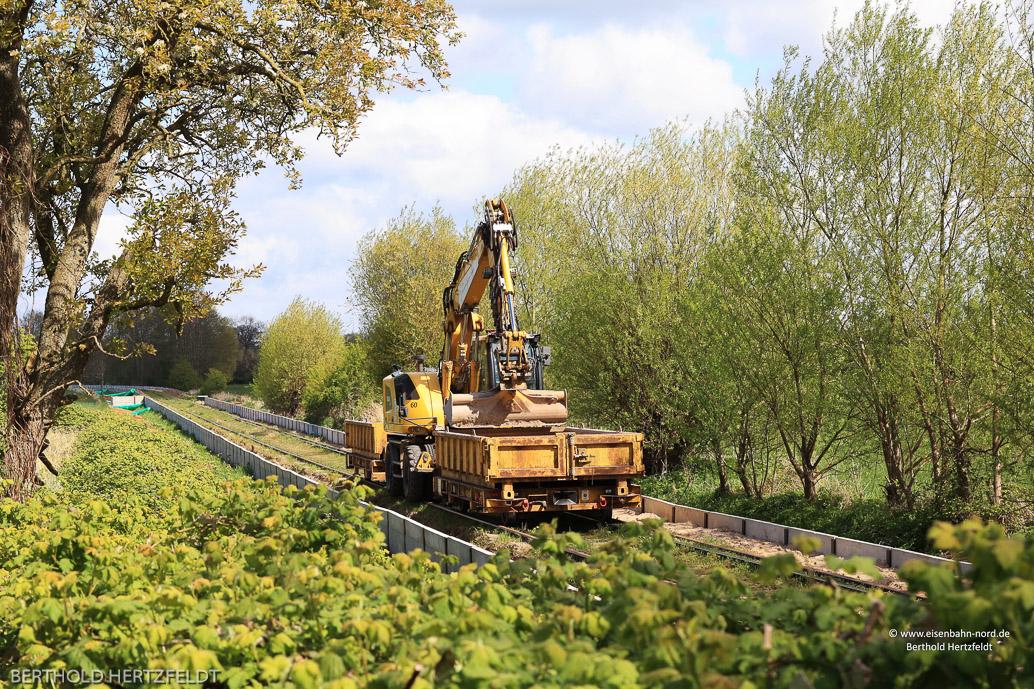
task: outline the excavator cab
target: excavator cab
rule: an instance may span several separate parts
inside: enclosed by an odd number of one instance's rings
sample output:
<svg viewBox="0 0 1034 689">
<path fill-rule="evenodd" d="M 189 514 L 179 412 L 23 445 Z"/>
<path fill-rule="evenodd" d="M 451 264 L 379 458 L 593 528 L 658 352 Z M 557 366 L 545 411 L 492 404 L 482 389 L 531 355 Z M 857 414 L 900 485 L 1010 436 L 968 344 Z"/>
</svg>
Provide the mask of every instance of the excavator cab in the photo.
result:
<svg viewBox="0 0 1034 689">
<path fill-rule="evenodd" d="M 438 377 L 435 373 L 426 371 L 406 372 L 397 370 L 382 380 L 385 431 L 389 433 L 414 434 L 425 434 L 434 430 L 444 424 L 444 409 Z"/>
</svg>

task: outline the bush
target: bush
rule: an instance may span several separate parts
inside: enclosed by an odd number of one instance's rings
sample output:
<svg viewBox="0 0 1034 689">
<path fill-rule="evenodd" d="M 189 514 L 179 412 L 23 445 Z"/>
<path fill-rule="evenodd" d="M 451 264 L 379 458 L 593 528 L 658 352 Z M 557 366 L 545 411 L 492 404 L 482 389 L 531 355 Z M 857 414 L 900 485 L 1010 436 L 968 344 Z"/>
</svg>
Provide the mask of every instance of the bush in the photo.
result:
<svg viewBox="0 0 1034 689">
<path fill-rule="evenodd" d="M 75 409 L 83 405 L 75 404 L 62 411 L 62 424 L 74 423 L 78 431 L 71 457 L 62 467 L 59 480 L 70 498 L 75 501 L 100 500 L 112 504 L 130 501 L 144 505 L 159 517 L 174 508 L 177 498 L 175 487 L 218 481 L 240 476 L 238 472 L 211 455 L 205 448 L 178 432 L 172 424 L 151 413 L 148 419 L 117 414 L 103 407 Z"/>
<path fill-rule="evenodd" d="M 223 371 L 213 368 L 208 371 L 207 376 L 201 386 L 200 393 L 204 395 L 212 395 L 216 393 L 221 392 L 226 389 L 228 382 L 228 377 Z"/>
<path fill-rule="evenodd" d="M 326 376 L 312 380 L 306 387 L 303 399 L 306 421 L 339 428 L 345 419 L 357 419 L 378 395 L 378 389 L 370 374 L 371 365 L 365 343 L 355 341 L 342 346 L 337 355 L 333 369 Z"/>
<path fill-rule="evenodd" d="M 337 353 L 344 342 L 340 319 L 327 310 L 324 305 L 297 298 L 271 322 L 262 342 L 253 389 L 272 412 L 293 416 L 299 413 L 304 395 L 310 382 L 324 379 L 332 369 Z"/>
<path fill-rule="evenodd" d="M 170 370 L 167 379 L 167 385 L 172 388 L 183 391 L 195 390 L 201 386 L 202 380 L 199 374 L 187 360 L 180 358 L 174 364 Z"/>
</svg>

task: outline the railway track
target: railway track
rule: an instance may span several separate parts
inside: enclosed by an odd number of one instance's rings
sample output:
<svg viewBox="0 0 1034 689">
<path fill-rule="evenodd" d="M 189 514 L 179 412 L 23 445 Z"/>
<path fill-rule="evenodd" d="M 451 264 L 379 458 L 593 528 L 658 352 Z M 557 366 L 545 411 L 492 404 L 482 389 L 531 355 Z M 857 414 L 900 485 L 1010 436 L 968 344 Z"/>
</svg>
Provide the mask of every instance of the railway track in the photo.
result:
<svg viewBox="0 0 1034 689">
<path fill-rule="evenodd" d="M 213 426 L 239 437 L 297 461 L 337 474 L 347 474 L 347 468 L 341 467 L 334 467 L 297 454 L 291 451 L 264 441 L 242 431 L 219 423 L 209 418 L 190 411 L 182 406 L 177 406 L 176 411 L 200 424 Z M 348 457 L 347 452 L 322 443 L 318 443 L 302 438 L 272 426 L 256 423 L 249 420 L 241 419 L 238 420 L 290 438 Z"/>
<path fill-rule="evenodd" d="M 810 568 L 792 573 L 793 577 L 804 582 L 835 586 L 849 591 L 865 593 L 880 591 L 890 594 L 912 596 L 909 593 L 877 583 L 826 570 Z M 177 411 L 202 424 L 209 424 L 294 460 L 337 474 L 348 474 L 347 468 L 329 466 L 259 439 L 238 429 L 232 428 L 184 408 L 189 405 L 176 404 Z M 760 567 L 763 557 L 744 551 L 679 535 L 671 534 L 678 545 L 693 551 L 740 563 L 755 569 Z M 536 536 L 516 528 L 495 523 L 437 503 L 428 503 L 432 508 L 495 531 L 512 535 L 526 542 L 531 542 Z M 272 432 L 323 450 L 347 457 L 347 451 L 326 443 L 304 438 L 275 426 L 260 423 L 232 415 L 234 422 Z M 568 548 L 565 554 L 574 559 L 583 560 L 591 556 L 589 552 Z M 605 522 L 574 512 L 563 513 L 590 522 L 595 526 L 606 526 Z M 376 488 L 384 488 L 384 484 L 360 478 L 361 482 Z M 216 410 L 219 415 L 230 413 Z"/>
<path fill-rule="evenodd" d="M 794 578 L 805 582 L 832 585 L 855 592 L 866 593 L 878 590 L 891 594 L 912 596 L 906 592 L 877 583 L 826 570 L 816 569 L 807 569 L 793 573 Z M 691 550 L 744 564 L 752 568 L 759 568 L 764 557 L 736 549 L 678 535 L 671 534 L 676 543 Z M 483 520 L 445 506 L 432 504 L 435 508 L 490 528 L 519 537 L 527 542 L 531 542 L 536 536 L 527 532 Z M 565 551 L 568 556 L 580 560 L 587 559 L 592 553 L 568 547 Z M 565 513 L 592 521 L 599 525 L 603 522 L 575 513 Z"/>
</svg>

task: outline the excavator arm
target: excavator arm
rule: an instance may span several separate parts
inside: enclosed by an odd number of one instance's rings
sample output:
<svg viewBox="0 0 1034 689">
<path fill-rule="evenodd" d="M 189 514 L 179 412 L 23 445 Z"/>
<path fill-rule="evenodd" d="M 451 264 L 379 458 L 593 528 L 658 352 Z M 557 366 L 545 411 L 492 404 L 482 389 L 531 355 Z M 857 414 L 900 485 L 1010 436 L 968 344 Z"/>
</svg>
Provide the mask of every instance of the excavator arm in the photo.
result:
<svg viewBox="0 0 1034 689">
<path fill-rule="evenodd" d="M 567 418 L 566 393 L 561 391 L 541 391 L 542 367 L 548 362 L 549 349 L 539 346 L 539 337 L 521 330 L 514 305 L 514 281 L 509 261 L 518 244 L 516 227 L 509 209 L 502 200 L 488 200 L 485 205 L 485 218 L 477 227 L 469 249 L 459 257 L 452 281 L 443 294 L 445 340 L 440 370 L 442 395 L 445 402 L 447 424 L 457 426 L 535 426 L 564 424 Z M 494 329 L 486 333 L 484 318 L 476 310 L 487 288 L 489 290 Z M 485 392 L 478 390 L 483 373 L 487 383 Z M 482 358 L 489 369 L 482 371 Z"/>
</svg>

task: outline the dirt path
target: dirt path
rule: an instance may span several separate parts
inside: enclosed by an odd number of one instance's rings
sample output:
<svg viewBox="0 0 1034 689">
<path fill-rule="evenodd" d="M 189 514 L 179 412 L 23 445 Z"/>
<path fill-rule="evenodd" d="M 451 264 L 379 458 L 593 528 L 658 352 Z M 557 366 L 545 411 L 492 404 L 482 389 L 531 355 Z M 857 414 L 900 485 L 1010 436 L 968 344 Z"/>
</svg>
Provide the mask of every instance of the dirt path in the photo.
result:
<svg viewBox="0 0 1034 689">
<path fill-rule="evenodd" d="M 792 552 L 801 564 L 810 568 L 828 570 L 824 555 L 804 555 L 801 551 L 785 546 L 744 536 L 744 535 L 721 529 L 707 529 L 687 523 L 677 523 L 665 522 L 663 527 L 673 534 L 704 541 L 713 542 L 763 557 Z M 661 519 L 658 515 L 650 513 L 639 514 L 630 509 L 614 509 L 614 519 L 627 522 L 634 521 L 638 522 L 648 519 Z M 876 566 L 883 576 L 879 583 L 903 591 L 908 589 L 906 583 L 899 579 L 894 569 Z M 871 581 L 872 577 L 860 573 L 851 575 L 862 580 Z"/>
</svg>

